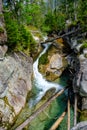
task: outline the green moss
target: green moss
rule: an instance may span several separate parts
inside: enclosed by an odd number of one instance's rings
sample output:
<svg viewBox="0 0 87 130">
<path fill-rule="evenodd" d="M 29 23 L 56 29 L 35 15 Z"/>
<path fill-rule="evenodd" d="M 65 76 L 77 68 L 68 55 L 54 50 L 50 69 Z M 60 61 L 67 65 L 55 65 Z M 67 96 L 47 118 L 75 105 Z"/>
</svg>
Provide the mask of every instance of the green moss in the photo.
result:
<svg viewBox="0 0 87 130">
<path fill-rule="evenodd" d="M 83 110 L 81 113 L 80 117 L 80 121 L 86 121 L 87 119 L 87 110 Z"/>
<path fill-rule="evenodd" d="M 0 33 L 4 33 L 4 30 L 1 26 L 0 29 Z"/>
<path fill-rule="evenodd" d="M 43 65 L 48 63 L 48 53 L 46 53 L 42 55 L 39 60 L 39 65 L 42 64 L 43 64 Z"/>
<path fill-rule="evenodd" d="M 84 44 L 83 42 L 82 48 L 87 48 L 87 42 L 85 42 Z"/>
<path fill-rule="evenodd" d="M 83 41 L 83 43 L 81 47 L 80 46 L 80 50 L 84 50 L 82 49 L 87 48 L 87 41 Z"/>
</svg>

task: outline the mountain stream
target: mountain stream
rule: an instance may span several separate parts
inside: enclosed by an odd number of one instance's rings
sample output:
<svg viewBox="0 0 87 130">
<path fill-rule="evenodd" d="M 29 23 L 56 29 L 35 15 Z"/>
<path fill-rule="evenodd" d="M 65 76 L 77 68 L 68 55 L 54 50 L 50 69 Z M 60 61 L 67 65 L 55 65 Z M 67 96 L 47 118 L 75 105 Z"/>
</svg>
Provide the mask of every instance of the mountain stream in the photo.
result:
<svg viewBox="0 0 87 130">
<path fill-rule="evenodd" d="M 39 90 L 35 97 L 31 99 L 30 98 L 29 105 L 31 108 L 32 106 L 37 104 L 45 94 L 46 92 L 52 88 L 55 88 L 56 91 L 55 92 L 60 90 L 62 87 L 62 86 L 57 83 L 55 83 L 47 81 L 39 71 L 38 68 L 39 59 L 45 52 L 46 54 L 46 52 L 49 48 L 51 44 L 52 43 L 47 43 L 49 44 L 45 44 L 43 45 L 44 47 L 43 51 L 41 52 L 37 59 L 34 63 L 33 66 L 34 78 L 33 83 L 35 87 Z"/>
</svg>

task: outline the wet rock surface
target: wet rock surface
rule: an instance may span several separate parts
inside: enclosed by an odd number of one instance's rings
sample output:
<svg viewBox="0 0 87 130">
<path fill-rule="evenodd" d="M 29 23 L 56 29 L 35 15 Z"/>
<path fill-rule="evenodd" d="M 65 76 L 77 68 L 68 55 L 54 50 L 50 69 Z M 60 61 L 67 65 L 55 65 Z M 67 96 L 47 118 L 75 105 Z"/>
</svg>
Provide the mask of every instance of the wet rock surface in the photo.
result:
<svg viewBox="0 0 87 130">
<path fill-rule="evenodd" d="M 16 54 L 15 52 L 15 54 L 10 56 L 6 56 L 3 61 L 0 61 L 0 120 L 2 123 L 5 122 L 12 123 L 14 122 L 14 118 L 18 115 L 22 108 L 25 106 L 27 95 L 31 89 L 32 88 L 31 83 L 32 69 L 32 65 L 33 63 L 32 58 L 28 57 L 30 58 L 24 56 L 20 54 Z"/>
<path fill-rule="evenodd" d="M 62 56 L 57 53 L 58 54 L 54 54 L 50 59 L 49 64 L 46 70 L 46 75 L 47 73 L 46 77 L 49 81 L 51 77 L 52 79 L 52 76 L 53 74 L 55 78 L 59 77 L 62 73 L 63 69 L 64 71 L 63 66 L 64 68 L 63 60 Z"/>
<path fill-rule="evenodd" d="M 66 67 L 67 65 L 67 61 L 63 55 L 63 50 L 64 44 L 63 43 L 63 39 L 59 38 L 61 39 L 58 39 L 52 43 L 52 44 L 48 50 L 46 56 L 46 58 L 48 62 L 45 64 L 40 64 L 39 66 L 39 70 L 44 76 L 48 81 L 53 81 L 59 77 L 62 73 Z"/>
</svg>

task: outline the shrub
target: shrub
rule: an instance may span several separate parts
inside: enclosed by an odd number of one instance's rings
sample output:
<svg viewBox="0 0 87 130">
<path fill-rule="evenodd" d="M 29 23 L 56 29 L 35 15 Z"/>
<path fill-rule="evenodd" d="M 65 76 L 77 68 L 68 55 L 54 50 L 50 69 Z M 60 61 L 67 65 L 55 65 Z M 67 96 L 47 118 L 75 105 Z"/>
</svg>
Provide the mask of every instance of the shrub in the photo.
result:
<svg viewBox="0 0 87 130">
<path fill-rule="evenodd" d="M 8 39 L 8 45 L 10 49 L 14 49 L 23 51 L 27 53 L 28 55 L 29 53 L 29 52 L 34 50 L 35 49 L 35 45 L 36 45 L 34 40 L 30 32 L 29 33 L 29 29 L 26 27 L 24 26 L 26 25 L 21 24 L 19 25 L 18 21 L 14 18 L 13 18 L 11 13 L 5 13 L 5 17 L 6 27 Z"/>
<path fill-rule="evenodd" d="M 9 47 L 14 48 L 20 40 L 19 26 L 18 25 L 17 20 L 13 19 L 12 18 L 11 16 L 13 15 L 10 13 L 5 13 L 5 20 L 7 33 L 8 39 L 8 45 Z"/>
<path fill-rule="evenodd" d="M 45 19 L 45 20 L 42 30 L 48 32 L 56 31 L 64 29 L 65 25 L 65 15 L 59 12 L 58 12 L 56 15 L 54 11 L 53 15 L 50 11 L 46 14 Z"/>
<path fill-rule="evenodd" d="M 82 52 L 86 47 L 87 49 L 87 41 L 84 41 L 81 47 L 80 48 L 80 52 Z"/>
</svg>

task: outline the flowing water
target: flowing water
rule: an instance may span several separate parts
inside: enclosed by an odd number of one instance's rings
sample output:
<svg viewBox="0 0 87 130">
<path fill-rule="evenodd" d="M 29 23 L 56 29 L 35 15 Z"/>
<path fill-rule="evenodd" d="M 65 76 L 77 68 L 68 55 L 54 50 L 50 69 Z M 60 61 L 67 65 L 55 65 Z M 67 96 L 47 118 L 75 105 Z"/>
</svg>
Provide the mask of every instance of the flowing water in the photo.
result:
<svg viewBox="0 0 87 130">
<path fill-rule="evenodd" d="M 36 96 L 37 97 L 35 97 L 31 99 L 30 98 L 29 105 L 31 107 L 40 101 L 41 99 L 49 89 L 54 88 L 55 88 L 56 91 L 59 91 L 62 87 L 62 86 L 56 83 L 51 82 L 47 81 L 46 80 L 38 70 L 38 65 L 39 59 L 45 52 L 46 54 L 46 52 L 51 44 L 52 43 L 47 43 L 49 44 L 45 44 L 43 45 L 44 47 L 43 51 L 42 51 L 35 62 L 34 62 L 33 66 L 34 78 L 34 82 L 33 80 L 34 85 L 39 91 Z"/>
<path fill-rule="evenodd" d="M 62 87 L 67 85 L 67 80 L 68 78 L 66 73 L 64 73 L 64 75 L 58 79 L 57 83 L 50 82 L 46 81 L 46 80 L 43 76 L 38 70 L 38 67 L 39 59 L 49 48 L 51 44 L 52 43 L 47 43 L 49 44 L 44 44 L 44 48 L 42 52 L 40 54 L 35 62 L 34 61 L 33 67 L 34 77 L 33 82 L 33 86 L 34 84 L 32 91 L 33 95 L 30 100 L 30 96 L 28 101 L 25 107 L 18 117 L 18 118 L 14 127 L 14 129 L 25 120 L 35 111 L 37 110 L 39 106 L 44 103 L 45 100 L 46 102 L 45 98 L 42 98 L 49 89 L 52 93 L 51 88 L 56 88 L 52 90 L 60 91 L 58 90 L 62 89 Z M 60 116 L 65 110 L 67 106 L 67 97 L 65 93 L 63 93 L 60 97 L 56 98 L 50 105 L 33 120 L 31 122 L 27 127 L 26 130 L 49 130 L 52 125 Z M 64 118 L 64 119 L 57 130 L 67 130 L 67 113 L 65 117 Z M 70 116 L 72 117 L 71 120 L 71 128 L 73 125 L 73 111 L 71 108 L 71 112 Z M 46 94 L 47 98 L 49 97 Z"/>
</svg>

